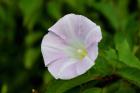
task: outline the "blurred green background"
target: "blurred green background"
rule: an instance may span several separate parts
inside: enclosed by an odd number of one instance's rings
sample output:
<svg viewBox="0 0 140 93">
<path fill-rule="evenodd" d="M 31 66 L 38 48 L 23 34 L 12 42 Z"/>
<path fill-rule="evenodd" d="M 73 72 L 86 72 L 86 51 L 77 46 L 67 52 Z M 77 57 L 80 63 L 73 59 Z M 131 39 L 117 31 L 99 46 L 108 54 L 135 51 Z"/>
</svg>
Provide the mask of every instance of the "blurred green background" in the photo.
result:
<svg viewBox="0 0 140 93">
<path fill-rule="evenodd" d="M 0 93 L 140 93 L 140 0 L 0 0 Z M 72 13 L 84 15 L 90 19 L 94 22 L 101 26 L 103 37 L 102 41 L 99 45 L 99 55 L 96 61 L 95 66 L 86 73 L 74 79 L 65 81 L 66 80 L 55 80 L 48 72 L 46 67 L 45 69 L 41 51 L 41 42 L 44 35 L 48 33 L 47 29 L 54 24 L 57 20 L 63 16 L 68 13 Z"/>
</svg>

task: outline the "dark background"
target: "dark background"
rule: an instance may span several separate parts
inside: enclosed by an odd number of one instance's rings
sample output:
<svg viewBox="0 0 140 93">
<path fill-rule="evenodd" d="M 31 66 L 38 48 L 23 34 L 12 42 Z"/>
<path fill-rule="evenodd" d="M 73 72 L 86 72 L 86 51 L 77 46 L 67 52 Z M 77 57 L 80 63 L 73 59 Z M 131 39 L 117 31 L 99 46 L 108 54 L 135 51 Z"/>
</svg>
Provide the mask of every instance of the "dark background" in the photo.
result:
<svg viewBox="0 0 140 93">
<path fill-rule="evenodd" d="M 140 55 L 140 0 L 0 0 L 0 93 L 65 93 L 125 93 L 140 93 Z M 89 71 L 83 75 L 71 80 L 66 81 L 60 80 L 55 80 L 48 72 L 46 67 L 45 69 L 41 51 L 41 42 L 44 35 L 48 33 L 47 29 L 54 24 L 57 20 L 63 16 L 68 13 L 72 13 L 84 15 L 90 19 L 94 22 L 101 26 L 103 37 L 102 41 L 99 45 L 99 57 L 97 58 L 96 65 Z"/>
</svg>

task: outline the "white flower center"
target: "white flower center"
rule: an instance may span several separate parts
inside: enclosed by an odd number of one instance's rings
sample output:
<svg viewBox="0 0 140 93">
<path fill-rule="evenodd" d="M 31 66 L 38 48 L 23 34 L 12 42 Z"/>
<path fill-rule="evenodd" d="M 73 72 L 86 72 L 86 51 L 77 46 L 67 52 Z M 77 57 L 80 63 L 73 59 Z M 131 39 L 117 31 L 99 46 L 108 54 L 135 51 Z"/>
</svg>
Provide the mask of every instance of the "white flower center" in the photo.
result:
<svg viewBox="0 0 140 93">
<path fill-rule="evenodd" d="M 77 49 L 78 54 L 79 53 L 82 53 L 84 51 L 81 49 Z"/>
<path fill-rule="evenodd" d="M 82 49 L 80 48 L 76 50 L 76 57 L 79 59 L 83 59 L 87 54 L 87 53 L 86 49 Z"/>
<path fill-rule="evenodd" d="M 73 42 L 72 47 L 70 47 L 66 48 L 65 53 L 69 54 L 67 55 L 69 56 L 76 59 L 81 60 L 86 56 L 88 55 L 87 51 L 83 44 L 78 43 L 74 43 Z M 78 44 L 78 45 L 77 46 L 77 44 Z"/>
</svg>

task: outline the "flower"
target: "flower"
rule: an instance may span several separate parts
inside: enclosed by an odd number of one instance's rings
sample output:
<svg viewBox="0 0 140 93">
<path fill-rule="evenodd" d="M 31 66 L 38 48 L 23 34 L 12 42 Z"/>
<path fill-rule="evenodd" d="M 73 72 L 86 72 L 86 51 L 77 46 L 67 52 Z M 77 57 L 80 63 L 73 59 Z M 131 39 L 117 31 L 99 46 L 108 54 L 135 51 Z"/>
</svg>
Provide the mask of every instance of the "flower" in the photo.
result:
<svg viewBox="0 0 140 93">
<path fill-rule="evenodd" d="M 57 79 L 71 79 L 83 74 L 91 68 L 95 63 L 95 59 L 97 58 L 98 54 L 98 43 L 101 39 L 102 37 L 100 27 L 87 18 L 81 15 L 72 14 L 68 14 L 63 17 L 51 27 L 48 29 L 49 31 L 47 35 L 45 35 L 42 41 L 41 49 L 45 63 L 45 66 L 48 67 L 49 72 Z"/>
</svg>

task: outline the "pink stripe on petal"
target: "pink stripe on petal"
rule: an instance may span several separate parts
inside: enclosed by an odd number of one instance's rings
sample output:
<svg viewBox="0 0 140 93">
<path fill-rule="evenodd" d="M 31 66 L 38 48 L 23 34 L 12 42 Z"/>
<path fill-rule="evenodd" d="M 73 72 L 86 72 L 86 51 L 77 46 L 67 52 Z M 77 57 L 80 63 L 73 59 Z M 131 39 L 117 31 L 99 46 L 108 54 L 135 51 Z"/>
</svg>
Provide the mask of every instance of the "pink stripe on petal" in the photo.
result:
<svg viewBox="0 0 140 93">
<path fill-rule="evenodd" d="M 84 40 L 86 36 L 89 32 L 90 31 L 92 30 L 90 29 L 96 28 L 96 24 L 90 20 L 88 18 L 81 15 L 80 14 L 78 18 L 79 20 L 77 21 L 80 21 L 76 23 L 79 24 L 77 26 L 77 30 L 76 31 L 77 35 L 80 39 Z"/>
</svg>

